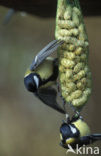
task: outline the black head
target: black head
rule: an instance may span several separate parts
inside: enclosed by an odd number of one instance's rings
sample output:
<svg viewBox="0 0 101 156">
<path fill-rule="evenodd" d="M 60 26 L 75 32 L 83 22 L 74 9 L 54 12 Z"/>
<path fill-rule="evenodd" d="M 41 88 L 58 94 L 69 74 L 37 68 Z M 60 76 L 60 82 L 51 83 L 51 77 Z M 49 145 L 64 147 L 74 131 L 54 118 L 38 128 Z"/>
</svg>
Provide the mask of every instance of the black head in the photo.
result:
<svg viewBox="0 0 101 156">
<path fill-rule="evenodd" d="M 73 144 L 75 141 L 76 140 L 79 138 L 80 134 L 79 130 L 75 127 L 76 126 L 71 123 L 70 124 L 64 123 L 63 123 L 60 128 L 61 141 L 62 145 L 66 145 L 65 146 L 69 144 Z"/>
<path fill-rule="evenodd" d="M 36 92 L 40 84 L 40 79 L 38 75 L 34 73 L 31 73 L 25 77 L 24 78 L 24 83 L 27 90 L 31 92 Z"/>
</svg>

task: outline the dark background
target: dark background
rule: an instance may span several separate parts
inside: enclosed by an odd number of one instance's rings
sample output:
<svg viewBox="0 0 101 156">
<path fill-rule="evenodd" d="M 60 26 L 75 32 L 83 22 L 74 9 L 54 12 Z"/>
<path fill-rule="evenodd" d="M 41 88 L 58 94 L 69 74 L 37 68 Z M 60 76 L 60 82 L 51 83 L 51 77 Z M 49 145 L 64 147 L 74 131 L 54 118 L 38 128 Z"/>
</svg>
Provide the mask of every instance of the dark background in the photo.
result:
<svg viewBox="0 0 101 156">
<path fill-rule="evenodd" d="M 65 150 L 59 146 L 59 128 L 61 124 L 62 119 L 64 119 L 64 116 L 49 108 L 43 104 L 30 93 L 26 91 L 23 82 L 24 73 L 30 64 L 35 54 L 49 42 L 54 39 L 55 23 L 55 18 L 42 18 L 35 16 L 30 15 L 22 16 L 20 12 L 16 13 L 12 18 L 6 26 L 2 24 L 4 17 L 8 10 L 4 7 L 0 7 L 0 156 L 48 156 L 58 156 L 65 155 Z M 101 83 L 101 20 L 101 16 L 91 16 L 89 17 L 85 17 L 85 21 L 89 38 L 90 44 L 90 53 L 89 60 L 92 73 L 93 77 L 93 90 L 92 95 L 87 104 L 83 110 L 82 114 L 93 132 L 101 132 Z M 99 146 L 101 149 L 101 143 L 98 142 L 92 146 Z"/>
<path fill-rule="evenodd" d="M 42 17 L 55 17 L 57 2 L 57 0 L 0 0 L 0 5 L 7 6 L 5 7 L 13 8 L 18 11 L 18 10 L 23 11 L 27 11 L 29 13 Z M 85 16 L 94 15 L 101 15 L 101 0 L 80 0 L 81 8 L 82 6 L 83 13 Z"/>
</svg>

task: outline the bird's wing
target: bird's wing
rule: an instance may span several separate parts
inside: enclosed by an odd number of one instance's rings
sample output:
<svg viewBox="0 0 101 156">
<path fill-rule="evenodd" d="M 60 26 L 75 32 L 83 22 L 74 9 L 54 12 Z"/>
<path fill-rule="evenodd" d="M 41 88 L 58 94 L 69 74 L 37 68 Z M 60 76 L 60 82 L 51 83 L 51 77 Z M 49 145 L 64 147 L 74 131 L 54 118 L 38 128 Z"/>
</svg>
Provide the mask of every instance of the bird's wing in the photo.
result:
<svg viewBox="0 0 101 156">
<path fill-rule="evenodd" d="M 51 107 L 61 113 L 65 114 L 65 112 L 63 108 L 58 104 L 56 98 L 57 100 L 57 92 L 54 88 L 50 87 L 47 88 L 38 90 L 38 91 L 35 95 L 45 104 Z"/>
<path fill-rule="evenodd" d="M 37 54 L 32 62 L 31 66 L 30 67 L 31 72 L 32 71 L 36 69 L 35 68 L 39 66 L 51 53 L 53 53 L 62 43 L 63 45 L 63 41 L 58 40 L 54 40 L 51 42 L 45 47 Z"/>
<path fill-rule="evenodd" d="M 83 146 L 83 144 L 87 145 L 99 140 L 101 140 L 101 134 L 93 134 L 85 136 L 84 136 L 80 138 L 80 141 Z"/>
</svg>

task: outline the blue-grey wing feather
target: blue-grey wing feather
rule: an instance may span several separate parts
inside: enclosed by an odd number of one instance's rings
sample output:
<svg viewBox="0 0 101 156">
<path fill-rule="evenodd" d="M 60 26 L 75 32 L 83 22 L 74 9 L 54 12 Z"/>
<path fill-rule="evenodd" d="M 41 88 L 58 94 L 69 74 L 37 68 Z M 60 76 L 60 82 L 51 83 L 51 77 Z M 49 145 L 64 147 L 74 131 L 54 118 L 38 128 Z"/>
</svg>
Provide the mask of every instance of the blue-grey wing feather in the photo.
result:
<svg viewBox="0 0 101 156">
<path fill-rule="evenodd" d="M 62 44 L 63 44 L 63 41 L 62 41 L 55 40 L 51 42 L 37 54 L 34 59 L 30 67 L 30 70 L 34 70 L 37 66 L 38 68 L 38 64 L 39 65 L 52 53 Z"/>
</svg>

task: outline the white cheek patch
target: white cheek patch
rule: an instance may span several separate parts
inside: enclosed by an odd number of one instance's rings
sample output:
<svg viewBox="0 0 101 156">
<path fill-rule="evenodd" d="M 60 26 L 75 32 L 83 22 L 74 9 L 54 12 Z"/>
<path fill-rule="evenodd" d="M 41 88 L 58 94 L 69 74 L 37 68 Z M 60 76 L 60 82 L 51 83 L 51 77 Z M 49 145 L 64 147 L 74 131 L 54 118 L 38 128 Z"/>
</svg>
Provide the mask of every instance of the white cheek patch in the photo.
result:
<svg viewBox="0 0 101 156">
<path fill-rule="evenodd" d="M 77 132 L 76 128 L 75 128 L 70 125 L 70 128 L 73 134 L 75 134 Z"/>
<path fill-rule="evenodd" d="M 37 76 L 33 76 L 33 78 L 38 89 L 39 85 L 39 80 Z"/>
</svg>

